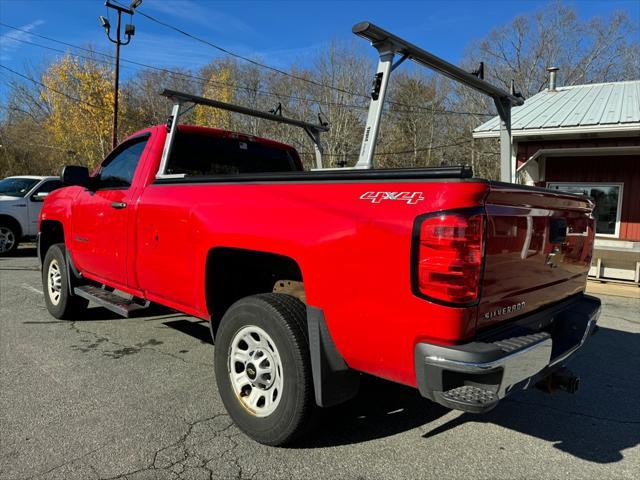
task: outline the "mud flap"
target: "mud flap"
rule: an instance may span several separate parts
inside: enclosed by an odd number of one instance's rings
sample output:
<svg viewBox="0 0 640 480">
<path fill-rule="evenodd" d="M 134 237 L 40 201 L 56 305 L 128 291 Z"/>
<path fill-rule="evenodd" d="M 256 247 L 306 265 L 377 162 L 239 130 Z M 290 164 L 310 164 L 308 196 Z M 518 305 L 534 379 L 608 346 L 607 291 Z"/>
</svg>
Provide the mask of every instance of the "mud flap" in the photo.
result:
<svg viewBox="0 0 640 480">
<path fill-rule="evenodd" d="M 358 393 L 360 382 L 360 376 L 358 372 L 350 369 L 336 348 L 326 324 L 322 310 L 311 306 L 307 306 L 307 319 L 312 370 L 316 402 L 318 406 L 327 407 L 342 403 L 352 398 Z"/>
</svg>

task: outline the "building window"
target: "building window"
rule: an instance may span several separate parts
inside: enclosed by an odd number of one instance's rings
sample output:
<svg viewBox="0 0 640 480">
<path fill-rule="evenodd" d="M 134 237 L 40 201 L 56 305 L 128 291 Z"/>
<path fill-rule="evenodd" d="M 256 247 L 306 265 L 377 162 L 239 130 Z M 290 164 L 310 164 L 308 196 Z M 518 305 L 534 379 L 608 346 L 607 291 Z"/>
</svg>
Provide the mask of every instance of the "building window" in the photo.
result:
<svg viewBox="0 0 640 480">
<path fill-rule="evenodd" d="M 585 183 L 562 183 L 548 182 L 547 188 L 564 191 L 570 193 L 584 195 L 590 197 L 596 204 L 594 214 L 596 221 L 596 233 L 598 236 L 619 237 L 621 207 L 622 199 L 623 184 Z"/>
</svg>

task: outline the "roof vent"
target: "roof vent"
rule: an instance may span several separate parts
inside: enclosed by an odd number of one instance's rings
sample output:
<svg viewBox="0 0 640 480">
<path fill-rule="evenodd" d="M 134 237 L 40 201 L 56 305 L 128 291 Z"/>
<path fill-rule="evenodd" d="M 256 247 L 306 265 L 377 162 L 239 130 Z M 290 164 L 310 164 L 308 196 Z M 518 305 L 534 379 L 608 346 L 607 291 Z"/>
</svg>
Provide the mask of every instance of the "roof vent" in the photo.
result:
<svg viewBox="0 0 640 480">
<path fill-rule="evenodd" d="M 548 91 L 551 92 L 555 92 L 556 90 L 556 81 L 557 73 L 559 69 L 558 67 L 549 67 L 546 69 L 549 73 L 549 82 Z"/>
</svg>

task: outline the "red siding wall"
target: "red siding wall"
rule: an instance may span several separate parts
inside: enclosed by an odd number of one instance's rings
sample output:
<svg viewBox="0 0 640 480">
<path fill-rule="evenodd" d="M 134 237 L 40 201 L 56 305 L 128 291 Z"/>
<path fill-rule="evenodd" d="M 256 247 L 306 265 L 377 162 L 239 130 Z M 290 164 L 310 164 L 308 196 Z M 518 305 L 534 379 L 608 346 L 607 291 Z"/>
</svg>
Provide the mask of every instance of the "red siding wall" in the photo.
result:
<svg viewBox="0 0 640 480">
<path fill-rule="evenodd" d="M 555 157 L 546 158 L 545 180 L 541 186 L 545 186 L 547 182 L 608 182 L 624 184 L 621 216 L 620 235 L 620 240 L 640 241 L 640 157 L 636 155 L 624 156 Z M 607 147 L 618 146 L 640 146 L 640 137 L 602 138 L 593 138 L 531 141 L 518 143 L 517 164 L 521 164 L 541 149 L 562 148 Z"/>
<path fill-rule="evenodd" d="M 623 240 L 640 241 L 640 158 L 636 156 L 609 156 L 607 157 L 552 157 L 546 159 L 546 165 L 545 182 L 601 182 L 624 183 L 621 216 L 620 234 L 619 238 Z"/>
</svg>

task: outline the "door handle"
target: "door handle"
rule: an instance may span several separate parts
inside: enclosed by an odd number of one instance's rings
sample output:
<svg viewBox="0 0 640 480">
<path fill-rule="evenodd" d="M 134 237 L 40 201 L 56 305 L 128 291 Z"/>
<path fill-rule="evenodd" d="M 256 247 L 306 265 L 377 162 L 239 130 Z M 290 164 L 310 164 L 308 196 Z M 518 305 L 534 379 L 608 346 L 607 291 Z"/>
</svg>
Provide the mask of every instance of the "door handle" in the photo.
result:
<svg viewBox="0 0 640 480">
<path fill-rule="evenodd" d="M 115 209 L 122 209 L 126 208 L 127 204 L 124 202 L 112 202 L 111 207 Z"/>
</svg>

